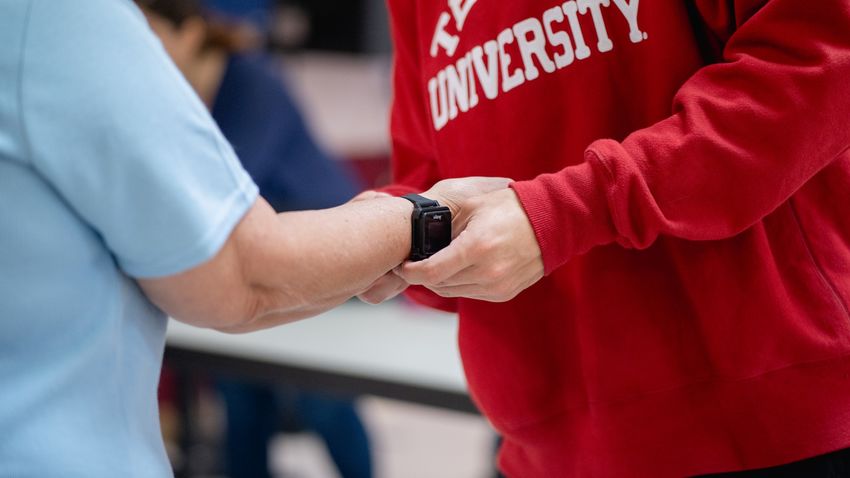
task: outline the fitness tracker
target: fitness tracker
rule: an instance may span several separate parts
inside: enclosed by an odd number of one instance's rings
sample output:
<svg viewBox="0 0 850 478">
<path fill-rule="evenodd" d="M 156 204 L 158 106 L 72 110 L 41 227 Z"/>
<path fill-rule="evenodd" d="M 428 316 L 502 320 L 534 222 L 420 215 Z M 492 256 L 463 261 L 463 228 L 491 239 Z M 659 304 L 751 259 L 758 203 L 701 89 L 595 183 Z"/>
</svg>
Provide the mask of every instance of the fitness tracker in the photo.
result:
<svg viewBox="0 0 850 478">
<path fill-rule="evenodd" d="M 415 204 L 411 219 L 412 227 L 412 240 L 410 261 L 420 261 L 433 255 L 450 244 L 452 237 L 452 216 L 449 208 L 441 205 L 436 201 L 414 194 L 409 194 L 401 197 Z"/>
</svg>

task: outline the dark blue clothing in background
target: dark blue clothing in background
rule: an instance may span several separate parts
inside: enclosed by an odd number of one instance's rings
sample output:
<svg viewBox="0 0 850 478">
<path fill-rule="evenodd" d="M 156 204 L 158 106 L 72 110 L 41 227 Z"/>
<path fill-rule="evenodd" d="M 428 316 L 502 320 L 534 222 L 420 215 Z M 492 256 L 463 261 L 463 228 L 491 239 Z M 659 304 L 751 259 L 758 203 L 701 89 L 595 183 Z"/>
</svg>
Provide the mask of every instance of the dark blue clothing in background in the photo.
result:
<svg viewBox="0 0 850 478">
<path fill-rule="evenodd" d="M 217 386 L 227 407 L 227 477 L 232 478 L 270 478 L 268 445 L 273 437 L 281 431 L 297 431 L 308 430 L 316 433 L 325 443 L 327 450 L 342 478 L 372 478 L 373 474 L 369 438 L 351 399 L 301 391 L 287 387 L 273 387 L 248 381 L 220 380 Z"/>
<path fill-rule="evenodd" d="M 313 141 L 295 104 L 282 85 L 281 68 L 264 55 L 247 56 L 232 55 L 212 109 L 212 115 L 231 144 L 248 172 L 260 188 L 260 193 L 279 211 L 328 208 L 341 204 L 352 198 L 359 190 L 359 184 L 342 162 L 335 161 L 321 151 Z"/>
<path fill-rule="evenodd" d="M 217 13 L 231 17 L 249 21 L 262 30 L 266 30 L 269 26 L 272 6 L 272 0 L 205 0 L 204 3 L 207 8 Z"/>
</svg>

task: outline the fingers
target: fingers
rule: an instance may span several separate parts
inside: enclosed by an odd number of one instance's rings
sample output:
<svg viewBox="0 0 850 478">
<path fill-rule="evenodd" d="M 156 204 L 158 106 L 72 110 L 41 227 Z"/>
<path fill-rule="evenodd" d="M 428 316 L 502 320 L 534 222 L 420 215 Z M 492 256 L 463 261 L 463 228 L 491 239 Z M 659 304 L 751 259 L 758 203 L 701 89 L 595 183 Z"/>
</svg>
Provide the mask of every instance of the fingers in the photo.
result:
<svg viewBox="0 0 850 478">
<path fill-rule="evenodd" d="M 449 246 L 428 259 L 417 262 L 406 262 L 371 285 L 368 290 L 358 296 L 367 303 L 380 303 L 402 292 L 409 284 L 422 285 L 444 297 L 461 297 L 498 302 L 510 300 L 542 277 L 543 267 L 540 250 L 533 230 L 515 193 L 507 188 L 512 180 L 505 178 L 470 177 L 440 181 L 429 191 L 435 194 L 425 196 L 454 204 L 453 230 L 459 233 Z M 356 201 L 385 196 L 385 194 L 370 191 L 357 196 Z"/>
<path fill-rule="evenodd" d="M 406 262 L 396 269 L 397 274 L 409 284 L 424 285 L 435 285 L 443 282 L 471 265 L 468 246 L 470 235 L 464 231 L 446 248 L 427 259 L 417 262 Z"/>
<path fill-rule="evenodd" d="M 480 284 L 464 284 L 464 285 L 440 287 L 428 287 L 428 289 L 440 296 L 447 298 L 461 298 L 480 299 L 486 295 L 487 291 Z"/>
<path fill-rule="evenodd" d="M 499 273 L 498 268 L 478 267 L 471 267 L 450 279 L 444 284 L 439 284 L 435 286 L 425 286 L 435 293 L 443 297 L 450 298 L 462 297 L 492 302 L 505 302 L 511 300 L 542 277 L 542 273 L 537 265 L 532 262 L 519 268 L 509 276 L 505 276 Z"/>
<path fill-rule="evenodd" d="M 478 284 L 468 284 L 459 286 L 440 288 L 428 288 L 433 292 L 442 297 L 447 298 L 464 298 L 499 303 L 510 301 L 522 291 L 517 289 L 512 289 L 503 293 L 496 293 L 492 288 L 484 287 Z"/>
<path fill-rule="evenodd" d="M 465 268 L 438 284 L 435 284 L 436 287 L 450 287 L 474 284 L 480 284 L 481 266 L 473 265 Z"/>
<path fill-rule="evenodd" d="M 544 272 L 542 257 L 533 229 L 514 192 L 510 190 L 491 192 L 486 197 L 468 199 L 464 204 L 459 222 L 464 226 L 459 236 L 446 248 L 425 261 L 403 264 L 397 273 L 409 283 L 424 286 L 444 297 L 461 297 L 498 302 L 510 300 L 540 279 Z"/>
<path fill-rule="evenodd" d="M 365 291 L 357 296 L 362 301 L 371 304 L 376 305 L 395 297 L 404 291 L 409 286 L 403 279 L 394 273 L 390 272 L 379 278 Z"/>
</svg>

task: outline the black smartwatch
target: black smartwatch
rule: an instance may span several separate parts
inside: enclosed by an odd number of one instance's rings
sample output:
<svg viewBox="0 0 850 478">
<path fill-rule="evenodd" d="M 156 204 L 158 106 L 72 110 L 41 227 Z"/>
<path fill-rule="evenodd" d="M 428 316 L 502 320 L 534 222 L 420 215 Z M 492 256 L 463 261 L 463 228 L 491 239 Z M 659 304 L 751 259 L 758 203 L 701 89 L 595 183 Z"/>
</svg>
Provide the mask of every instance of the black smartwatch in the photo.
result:
<svg viewBox="0 0 850 478">
<path fill-rule="evenodd" d="M 452 237 L 452 216 L 449 208 L 441 205 L 436 201 L 414 194 L 409 194 L 401 197 L 413 203 L 414 207 L 412 215 L 412 240 L 410 261 L 420 261 L 433 255 L 450 244 Z"/>
</svg>

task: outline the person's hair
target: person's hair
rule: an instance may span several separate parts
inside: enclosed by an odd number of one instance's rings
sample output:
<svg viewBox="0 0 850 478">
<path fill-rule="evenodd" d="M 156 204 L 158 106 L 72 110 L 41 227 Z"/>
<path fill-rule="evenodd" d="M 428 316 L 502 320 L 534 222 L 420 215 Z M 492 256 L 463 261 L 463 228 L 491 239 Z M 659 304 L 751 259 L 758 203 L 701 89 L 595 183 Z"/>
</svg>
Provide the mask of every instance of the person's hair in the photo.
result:
<svg viewBox="0 0 850 478">
<path fill-rule="evenodd" d="M 229 53 L 241 51 L 251 47 L 254 39 L 244 31 L 244 27 L 235 22 L 210 13 L 203 5 L 201 0 L 134 0 L 140 7 L 165 19 L 176 27 L 180 27 L 186 20 L 197 17 L 201 18 L 207 23 L 207 29 L 204 48 L 224 50 Z"/>
</svg>

